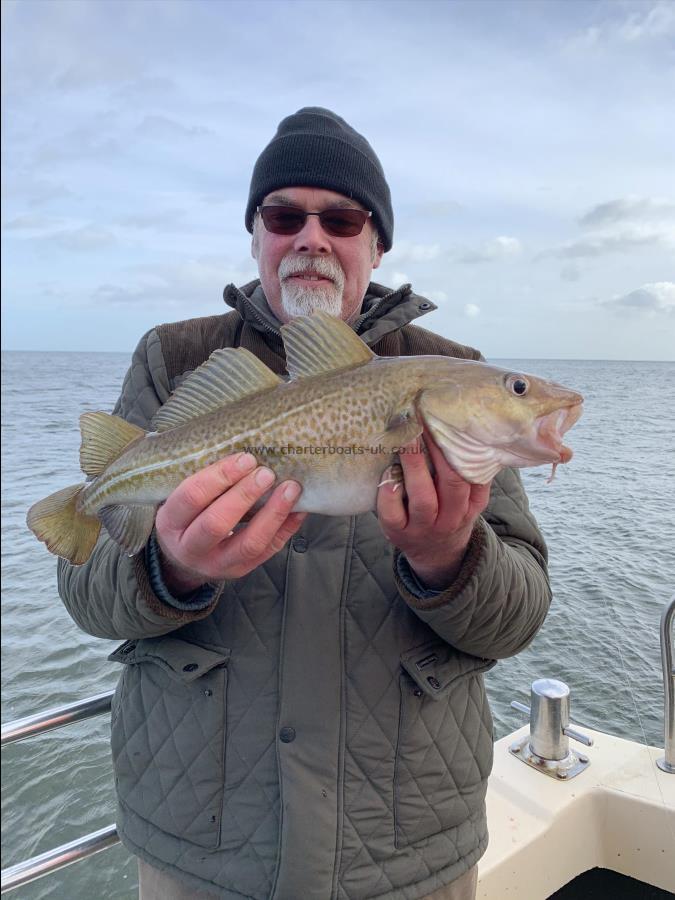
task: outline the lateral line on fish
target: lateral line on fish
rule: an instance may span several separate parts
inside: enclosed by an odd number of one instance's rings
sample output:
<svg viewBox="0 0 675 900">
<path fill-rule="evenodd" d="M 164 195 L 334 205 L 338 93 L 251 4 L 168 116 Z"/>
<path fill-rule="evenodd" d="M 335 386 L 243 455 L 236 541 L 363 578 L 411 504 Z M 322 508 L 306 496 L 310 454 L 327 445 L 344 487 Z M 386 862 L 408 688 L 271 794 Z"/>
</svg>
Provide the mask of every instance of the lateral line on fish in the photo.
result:
<svg viewBox="0 0 675 900">
<path fill-rule="evenodd" d="M 297 415 L 298 411 L 303 411 L 307 407 L 312 405 L 314 401 L 306 401 L 290 410 L 279 413 L 272 418 L 266 420 L 262 425 L 236 435 L 207 449 L 203 447 L 197 451 L 181 456 L 170 458 L 150 464 L 123 471 L 109 478 L 101 487 L 101 496 L 113 490 L 119 482 L 161 470 L 165 468 L 184 465 L 201 458 L 208 453 L 221 451 L 260 432 L 262 428 L 270 429 L 281 423 L 287 418 Z M 162 434 L 169 434 L 168 430 Z M 337 389 L 334 393 L 340 393 Z"/>
</svg>

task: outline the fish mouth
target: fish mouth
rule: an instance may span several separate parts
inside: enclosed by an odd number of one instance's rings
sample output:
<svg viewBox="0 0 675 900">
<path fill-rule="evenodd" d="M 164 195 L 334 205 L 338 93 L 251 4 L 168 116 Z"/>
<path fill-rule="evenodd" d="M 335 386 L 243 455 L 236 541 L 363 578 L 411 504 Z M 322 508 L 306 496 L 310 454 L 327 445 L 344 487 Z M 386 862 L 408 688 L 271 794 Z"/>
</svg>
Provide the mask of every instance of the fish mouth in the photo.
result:
<svg viewBox="0 0 675 900">
<path fill-rule="evenodd" d="M 583 402 L 579 401 L 571 405 L 547 414 L 538 418 L 535 422 L 537 446 L 549 452 L 548 461 L 559 463 L 566 463 L 573 457 L 573 451 L 563 444 L 563 436 L 576 422 L 580 417 L 583 411 Z"/>
</svg>

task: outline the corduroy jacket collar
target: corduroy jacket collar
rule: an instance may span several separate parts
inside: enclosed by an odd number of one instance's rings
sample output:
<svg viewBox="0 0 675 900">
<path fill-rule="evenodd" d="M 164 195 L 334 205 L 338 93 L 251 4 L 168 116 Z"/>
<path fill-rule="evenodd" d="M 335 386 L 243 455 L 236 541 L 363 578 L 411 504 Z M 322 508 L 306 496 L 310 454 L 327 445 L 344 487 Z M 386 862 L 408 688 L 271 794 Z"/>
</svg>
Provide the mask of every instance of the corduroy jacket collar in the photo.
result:
<svg viewBox="0 0 675 900">
<path fill-rule="evenodd" d="M 436 309 L 436 305 L 429 300 L 413 292 L 410 283 L 393 290 L 371 281 L 363 302 L 360 316 L 351 325 L 365 343 L 372 346 L 385 335 Z M 255 279 L 239 288 L 233 284 L 228 285 L 223 292 L 224 301 L 239 313 L 243 319 L 255 329 L 264 333 L 271 343 L 281 342 L 280 323 L 269 307 L 259 280 Z"/>
</svg>

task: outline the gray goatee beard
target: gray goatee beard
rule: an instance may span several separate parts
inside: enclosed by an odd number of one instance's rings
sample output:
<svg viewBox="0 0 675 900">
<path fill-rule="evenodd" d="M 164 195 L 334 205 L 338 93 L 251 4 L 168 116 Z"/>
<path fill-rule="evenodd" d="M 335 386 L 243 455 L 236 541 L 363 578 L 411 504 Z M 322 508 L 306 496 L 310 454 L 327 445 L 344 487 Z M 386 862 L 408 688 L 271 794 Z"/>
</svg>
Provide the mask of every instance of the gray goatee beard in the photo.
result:
<svg viewBox="0 0 675 900">
<path fill-rule="evenodd" d="M 281 290 L 281 306 L 290 319 L 303 315 L 309 315 L 315 310 L 321 310 L 335 317 L 341 317 L 344 286 L 344 273 L 337 260 L 320 257 L 309 257 L 291 254 L 284 257 L 280 264 L 278 272 Z M 311 282 L 305 284 L 295 281 L 290 282 L 286 280 L 289 276 L 305 272 L 310 272 L 327 277 L 333 282 L 329 285 L 313 286 Z"/>
</svg>

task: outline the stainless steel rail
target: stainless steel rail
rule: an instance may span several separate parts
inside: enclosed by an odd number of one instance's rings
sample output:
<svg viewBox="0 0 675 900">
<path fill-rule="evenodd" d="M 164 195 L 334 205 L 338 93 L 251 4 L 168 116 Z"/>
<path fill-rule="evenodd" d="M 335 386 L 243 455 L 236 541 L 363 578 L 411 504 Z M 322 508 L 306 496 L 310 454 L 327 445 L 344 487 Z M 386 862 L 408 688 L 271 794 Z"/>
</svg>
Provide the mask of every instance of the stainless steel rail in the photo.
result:
<svg viewBox="0 0 675 900">
<path fill-rule="evenodd" d="M 3 870 L 1 876 L 1 893 L 4 894 L 28 883 L 104 850 L 120 842 L 115 825 L 109 825 L 101 829 Z M 8 723 L 2 727 L 2 746 L 111 711 L 112 690 L 69 704 Z"/>
<path fill-rule="evenodd" d="M 104 828 L 8 868 L 2 871 L 1 893 L 4 894 L 37 879 L 111 847 L 120 842 L 115 825 L 110 825 Z"/>
<path fill-rule="evenodd" d="M 663 611 L 661 618 L 660 629 L 661 656 L 663 673 L 664 689 L 664 736 L 665 756 L 657 760 L 658 767 L 667 773 L 675 774 L 675 669 L 673 662 L 672 630 L 675 619 L 675 595 Z"/>
<path fill-rule="evenodd" d="M 115 691 L 108 691 L 86 699 L 62 706 L 53 708 L 43 712 L 14 721 L 2 726 L 1 744 L 2 746 L 70 724 L 110 711 L 112 697 Z"/>
</svg>

